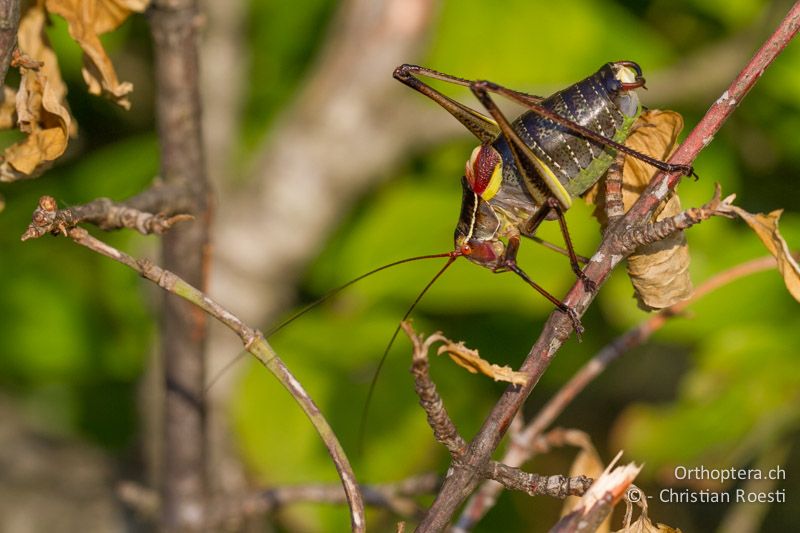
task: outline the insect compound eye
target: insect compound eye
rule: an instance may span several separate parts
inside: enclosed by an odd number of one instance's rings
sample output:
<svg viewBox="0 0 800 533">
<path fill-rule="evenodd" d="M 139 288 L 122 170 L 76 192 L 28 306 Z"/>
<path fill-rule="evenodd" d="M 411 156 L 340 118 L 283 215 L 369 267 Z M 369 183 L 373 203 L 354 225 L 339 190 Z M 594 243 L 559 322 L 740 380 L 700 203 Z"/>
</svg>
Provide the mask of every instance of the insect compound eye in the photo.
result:
<svg viewBox="0 0 800 533">
<path fill-rule="evenodd" d="M 606 77 L 605 81 L 605 85 L 606 91 L 610 94 L 614 94 L 620 91 L 623 87 L 623 83 L 615 77 Z"/>
<path fill-rule="evenodd" d="M 464 255 L 471 255 L 472 253 L 472 248 L 468 243 L 467 245 L 466 243 L 461 246 L 460 250 L 463 256 Z"/>
</svg>

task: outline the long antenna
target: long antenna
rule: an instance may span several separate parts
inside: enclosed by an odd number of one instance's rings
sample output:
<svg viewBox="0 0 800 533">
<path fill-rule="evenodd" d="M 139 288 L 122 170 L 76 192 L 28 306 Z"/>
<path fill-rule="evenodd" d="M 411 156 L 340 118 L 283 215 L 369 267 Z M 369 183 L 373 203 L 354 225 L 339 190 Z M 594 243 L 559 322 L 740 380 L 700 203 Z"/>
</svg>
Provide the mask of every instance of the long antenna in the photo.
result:
<svg viewBox="0 0 800 533">
<path fill-rule="evenodd" d="M 452 252 L 446 254 L 449 258 L 447 262 L 433 277 L 422 290 L 408 309 L 398 324 L 388 344 L 385 349 L 372 378 L 361 417 L 358 435 L 358 443 L 359 455 L 363 449 L 364 440 L 367 423 L 369 408 L 376 386 L 378 378 L 388 356 L 390 350 L 398 335 L 401 328 L 401 324 L 408 318 L 416 306 L 421 300 L 429 289 L 450 266 L 455 261 L 459 254 Z"/>
<path fill-rule="evenodd" d="M 265 337 L 269 337 L 289 324 L 326 301 L 333 296 L 357 282 L 374 274 L 394 266 L 419 260 L 446 257 L 450 257 L 453 252 L 446 252 L 442 253 L 425 255 L 402 259 L 379 267 L 369 271 L 355 278 L 340 286 L 330 290 L 317 300 L 308 304 L 296 312 L 286 319 L 273 326 L 265 333 Z"/>
<path fill-rule="evenodd" d="M 454 252 L 445 252 L 443 253 L 433 254 L 411 257 L 389 263 L 369 271 L 355 278 L 340 286 L 330 290 L 318 299 L 308 304 L 285 319 L 269 328 L 264 335 L 267 338 L 337 294 L 355 283 L 365 278 L 388 268 L 402 264 L 419 260 L 447 257 L 453 257 Z M 224 365 L 207 384 L 204 392 L 208 392 L 213 385 L 234 365 L 240 360 L 249 352 L 243 351 Z"/>
</svg>

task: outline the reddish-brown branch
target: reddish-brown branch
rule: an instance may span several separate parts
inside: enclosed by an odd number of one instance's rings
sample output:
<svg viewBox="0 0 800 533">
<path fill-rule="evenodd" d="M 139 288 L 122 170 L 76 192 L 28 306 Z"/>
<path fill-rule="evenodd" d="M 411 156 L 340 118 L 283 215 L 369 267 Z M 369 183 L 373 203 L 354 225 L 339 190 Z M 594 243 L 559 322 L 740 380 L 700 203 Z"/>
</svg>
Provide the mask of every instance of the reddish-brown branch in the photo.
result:
<svg viewBox="0 0 800 533">
<path fill-rule="evenodd" d="M 498 401 L 479 432 L 470 444 L 462 464 L 454 463 L 451 471 L 434 503 L 419 526 L 419 531 L 440 531 L 446 526 L 456 509 L 481 481 L 477 474 L 487 462 L 508 428 L 512 419 L 534 387 L 571 331 L 569 320 L 563 313 L 553 313 L 547 321 L 538 339 L 531 349 L 520 370 L 530 378 L 524 387 L 509 387 Z M 800 25 L 800 1 L 791 9 L 778 28 L 745 67 L 722 96 L 715 103 L 671 159 L 671 163 L 689 164 L 710 140 L 768 66 L 796 34 Z M 608 276 L 613 268 L 631 251 L 620 244 L 619 236 L 630 228 L 647 223 L 658 204 L 674 189 L 680 179 L 679 175 L 658 174 L 627 214 L 608 230 L 597 252 L 584 272 L 598 287 Z M 564 301 L 581 315 L 594 298 L 594 293 L 585 292 L 584 283 L 576 283 Z"/>
</svg>

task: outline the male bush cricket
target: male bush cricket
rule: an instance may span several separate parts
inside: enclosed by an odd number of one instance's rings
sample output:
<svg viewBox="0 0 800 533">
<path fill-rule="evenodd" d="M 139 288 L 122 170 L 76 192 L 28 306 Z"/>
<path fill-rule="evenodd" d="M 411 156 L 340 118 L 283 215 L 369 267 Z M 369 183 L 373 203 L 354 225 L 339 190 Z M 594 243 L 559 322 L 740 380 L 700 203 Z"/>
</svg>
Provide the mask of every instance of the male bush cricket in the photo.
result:
<svg viewBox="0 0 800 533">
<path fill-rule="evenodd" d="M 531 237 L 544 220 L 558 219 L 572 269 L 590 291 L 595 286 L 582 272 L 567 229 L 563 213 L 571 206 L 572 198 L 581 194 L 598 181 L 612 163 L 616 151 L 620 151 L 644 161 L 663 171 L 693 175 L 692 166 L 668 164 L 622 145 L 641 111 L 641 106 L 634 90 L 645 85 L 640 66 L 632 61 L 619 61 L 606 64 L 591 76 L 546 98 L 515 91 L 487 81 L 472 81 L 413 65 L 402 65 L 393 72 L 395 78 L 432 99 L 449 112 L 482 142 L 469 157 L 462 183 L 462 207 L 455 233 L 455 247 L 450 259 L 462 256 L 495 272 L 512 271 L 569 316 L 578 335 L 583 329 L 574 311 L 537 284 L 517 265 L 516 256 L 521 236 Z M 418 75 L 469 87 L 488 112 L 491 118 L 444 95 L 419 79 Z M 492 93 L 506 97 L 529 108 L 512 123 L 508 120 L 491 97 Z"/>
<path fill-rule="evenodd" d="M 575 311 L 534 282 L 516 263 L 521 235 L 536 240 L 534 233 L 542 221 L 558 219 L 572 269 L 588 290 L 596 289 L 582 272 L 567 229 L 563 214 L 570 206 L 573 198 L 582 194 L 601 178 L 612 163 L 617 151 L 637 158 L 663 171 L 693 175 L 692 166 L 669 164 L 622 145 L 642 109 L 635 90 L 645 85 L 640 66 L 630 60 L 606 63 L 589 77 L 546 98 L 515 91 L 487 81 L 472 81 L 413 65 L 401 65 L 394 70 L 395 78 L 432 99 L 459 120 L 481 143 L 470 155 L 462 181 L 462 206 L 455 232 L 453 251 L 401 260 L 375 269 L 329 292 L 268 331 L 268 336 L 355 282 L 392 266 L 420 259 L 447 257 L 448 261 L 422 291 L 406 313 L 404 320 L 430 287 L 455 259 L 462 256 L 495 272 L 512 271 L 569 316 L 578 336 L 583 330 Z M 487 116 L 446 96 L 420 80 L 418 75 L 469 87 L 488 112 Z M 511 123 L 496 105 L 490 94 L 501 95 L 529 108 Z M 399 324 L 379 362 L 368 393 L 367 405 L 373 393 L 378 374 L 400 329 Z"/>
</svg>

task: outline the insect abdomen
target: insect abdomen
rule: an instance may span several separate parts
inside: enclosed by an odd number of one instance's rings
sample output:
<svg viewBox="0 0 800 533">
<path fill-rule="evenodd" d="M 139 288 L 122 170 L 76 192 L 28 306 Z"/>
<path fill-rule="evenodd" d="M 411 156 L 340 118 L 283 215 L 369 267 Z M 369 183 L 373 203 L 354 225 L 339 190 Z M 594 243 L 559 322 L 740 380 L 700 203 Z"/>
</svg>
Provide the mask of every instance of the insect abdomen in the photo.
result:
<svg viewBox="0 0 800 533">
<path fill-rule="evenodd" d="M 580 195 L 600 178 L 613 161 L 614 151 L 603 147 L 582 137 L 574 135 L 567 127 L 557 124 L 530 110 L 520 116 L 512 125 L 525 143 L 542 162 L 547 165 L 569 193 L 574 196 Z M 591 76 L 546 98 L 540 105 L 566 118 L 617 142 L 624 142 L 629 133 L 630 127 L 638 115 L 638 111 L 632 116 L 625 115 L 609 97 L 604 81 L 608 64 Z"/>
</svg>

